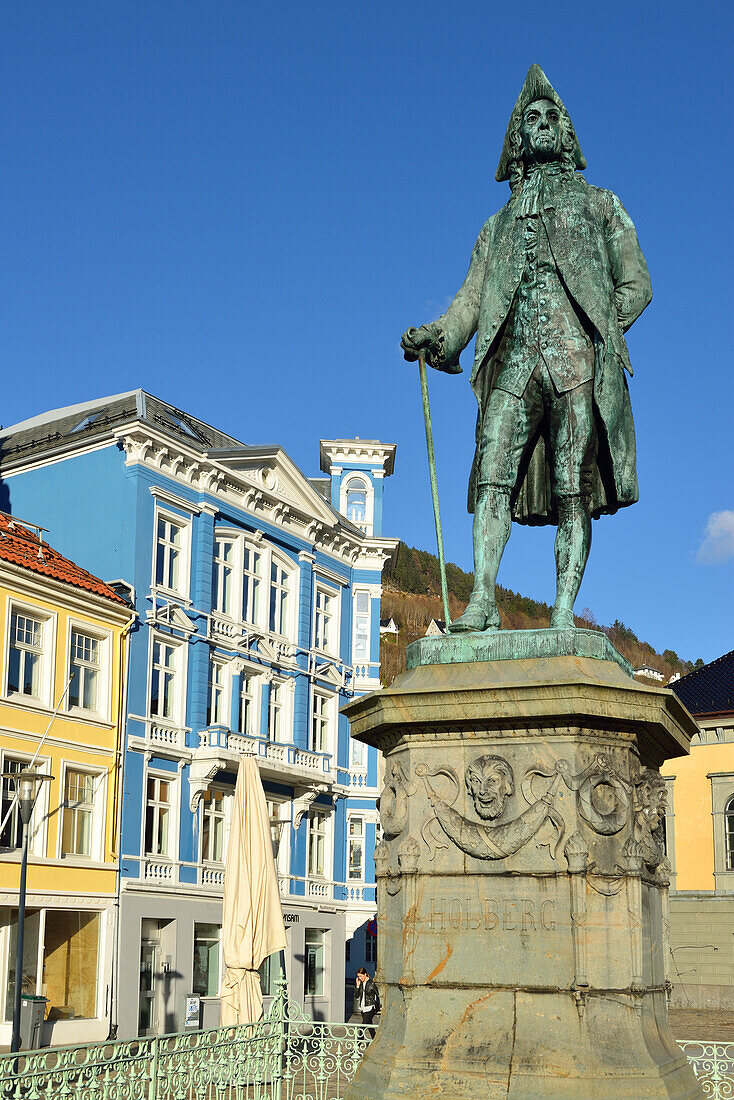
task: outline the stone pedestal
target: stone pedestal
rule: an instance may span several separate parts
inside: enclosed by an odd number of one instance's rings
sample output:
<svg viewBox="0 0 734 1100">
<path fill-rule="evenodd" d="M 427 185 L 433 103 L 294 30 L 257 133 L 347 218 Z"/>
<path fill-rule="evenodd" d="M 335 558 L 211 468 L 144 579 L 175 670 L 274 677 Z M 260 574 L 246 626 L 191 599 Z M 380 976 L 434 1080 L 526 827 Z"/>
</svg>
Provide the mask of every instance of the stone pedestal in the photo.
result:
<svg viewBox="0 0 734 1100">
<path fill-rule="evenodd" d="M 665 759 L 686 753 L 696 725 L 671 691 L 636 684 L 605 638 L 594 656 L 580 632 L 544 631 L 537 657 L 492 659 L 492 634 L 417 642 L 408 657 L 413 666 L 388 689 L 356 700 L 346 708 L 354 736 L 384 751 L 386 775 L 380 803 L 383 839 L 377 850 L 379 986 L 383 1003 L 383 1021 L 346 1096 L 348 1100 L 405 1100 L 435 1096 L 453 1100 L 625 1100 L 702 1097 L 687 1061 L 673 1039 L 667 1020 L 667 865 L 663 845 L 664 786 L 657 771 Z M 507 638 L 497 634 L 497 652 L 509 652 Z M 470 660 L 472 648 L 481 645 L 481 660 Z"/>
</svg>

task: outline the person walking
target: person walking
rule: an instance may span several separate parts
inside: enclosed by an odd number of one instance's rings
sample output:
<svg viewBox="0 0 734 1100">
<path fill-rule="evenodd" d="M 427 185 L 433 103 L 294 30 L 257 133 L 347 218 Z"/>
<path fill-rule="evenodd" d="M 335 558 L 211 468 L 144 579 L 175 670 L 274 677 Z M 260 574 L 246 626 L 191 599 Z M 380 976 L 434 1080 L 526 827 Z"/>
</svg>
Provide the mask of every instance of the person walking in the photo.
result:
<svg viewBox="0 0 734 1100">
<path fill-rule="evenodd" d="M 357 970 L 353 1006 L 353 1012 L 361 1014 L 362 1023 L 367 1026 L 371 1026 L 374 1032 L 373 1020 L 375 1016 L 381 1009 L 379 994 L 376 984 L 365 968 L 361 967 Z"/>
</svg>

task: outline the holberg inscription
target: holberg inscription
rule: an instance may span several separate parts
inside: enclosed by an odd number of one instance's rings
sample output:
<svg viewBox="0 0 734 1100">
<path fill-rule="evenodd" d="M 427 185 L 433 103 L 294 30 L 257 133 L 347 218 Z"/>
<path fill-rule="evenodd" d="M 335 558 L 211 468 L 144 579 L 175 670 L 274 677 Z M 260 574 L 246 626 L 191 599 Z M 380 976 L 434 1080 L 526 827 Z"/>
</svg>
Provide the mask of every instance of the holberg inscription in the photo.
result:
<svg viewBox="0 0 734 1100">
<path fill-rule="evenodd" d="M 428 911 L 427 924 L 430 931 L 466 930 L 505 931 L 519 931 L 525 933 L 541 931 L 552 932 L 556 927 L 554 899 L 545 899 L 539 902 L 528 897 L 508 898 L 480 898 L 468 896 L 440 899 L 432 898 L 428 900 Z"/>
</svg>

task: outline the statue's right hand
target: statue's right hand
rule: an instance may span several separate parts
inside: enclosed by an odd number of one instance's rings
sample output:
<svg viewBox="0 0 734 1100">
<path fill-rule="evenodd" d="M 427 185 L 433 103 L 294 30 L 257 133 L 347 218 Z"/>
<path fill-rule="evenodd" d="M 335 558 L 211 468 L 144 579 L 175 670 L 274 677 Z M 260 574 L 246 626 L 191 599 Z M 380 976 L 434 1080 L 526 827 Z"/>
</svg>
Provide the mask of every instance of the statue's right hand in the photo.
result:
<svg viewBox="0 0 734 1100">
<path fill-rule="evenodd" d="M 429 326 L 423 325 L 419 327 L 409 327 L 402 336 L 401 343 L 404 353 L 404 357 L 407 361 L 412 362 L 417 360 L 421 351 L 427 352 L 426 359 L 430 361 L 430 352 L 436 348 L 436 338 L 435 333 Z"/>
</svg>

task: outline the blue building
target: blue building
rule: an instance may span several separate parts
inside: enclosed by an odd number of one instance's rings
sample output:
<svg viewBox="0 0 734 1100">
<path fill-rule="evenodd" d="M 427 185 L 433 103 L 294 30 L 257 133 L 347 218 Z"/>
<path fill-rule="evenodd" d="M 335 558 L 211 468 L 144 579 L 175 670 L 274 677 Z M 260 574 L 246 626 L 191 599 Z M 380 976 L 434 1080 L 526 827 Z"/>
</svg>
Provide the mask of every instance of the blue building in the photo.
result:
<svg viewBox="0 0 734 1100">
<path fill-rule="evenodd" d="M 58 549 L 127 593 L 138 614 L 130 645 L 121 822 L 116 987 L 112 992 L 120 1038 L 175 1030 L 181 1027 L 184 997 L 193 991 L 203 995 L 205 1027 L 217 1024 L 223 867 L 234 782 L 242 753 L 256 754 L 267 796 L 289 942 L 286 964 L 293 995 L 320 1018 L 339 1019 L 344 1009 L 344 984 L 359 964 L 374 962 L 374 851 L 378 821 L 375 805 L 380 780 L 376 751 L 351 741 L 340 707 L 352 697 L 379 687 L 380 572 L 398 543 L 381 535 L 384 478 L 392 473 L 395 447 L 366 439 L 322 441 L 320 477 L 307 479 L 279 445 L 249 446 L 142 391 L 135 391 L 46 413 L 2 431 L 0 509 L 44 523 Z M 272 981 L 267 964 L 261 974 L 266 993 Z"/>
</svg>

